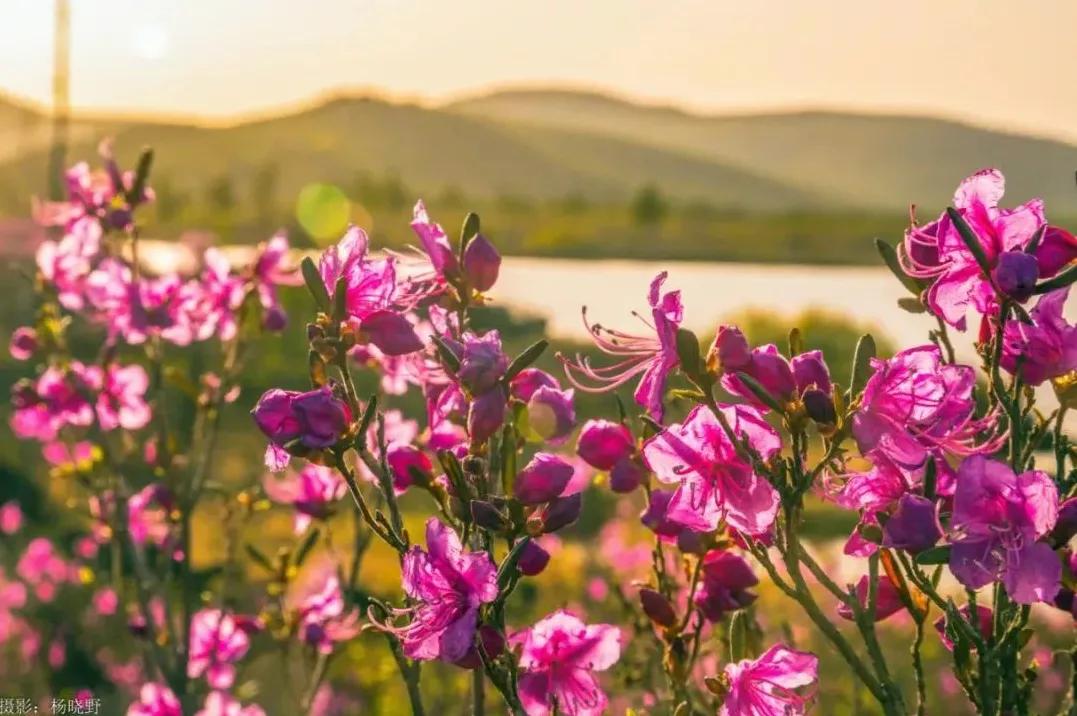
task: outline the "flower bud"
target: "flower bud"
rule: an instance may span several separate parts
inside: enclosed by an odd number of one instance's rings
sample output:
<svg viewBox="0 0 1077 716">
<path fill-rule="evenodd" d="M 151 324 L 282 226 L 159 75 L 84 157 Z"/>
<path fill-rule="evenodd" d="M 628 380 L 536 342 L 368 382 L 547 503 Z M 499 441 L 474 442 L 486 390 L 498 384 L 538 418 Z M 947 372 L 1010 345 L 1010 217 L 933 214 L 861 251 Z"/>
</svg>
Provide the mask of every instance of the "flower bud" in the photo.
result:
<svg viewBox="0 0 1077 716">
<path fill-rule="evenodd" d="M 327 386 L 320 389 L 299 394 L 292 400 L 292 408 L 302 431 L 302 443 L 308 447 L 315 448 L 326 448 L 335 444 L 347 429 L 351 419 L 350 410 L 344 402 L 335 397 Z"/>
<path fill-rule="evenodd" d="M 713 542 L 709 534 L 689 529 L 683 529 L 677 536 L 677 545 L 681 552 L 688 554 L 695 554 L 702 557 L 706 554 Z"/>
<path fill-rule="evenodd" d="M 534 368 L 526 368 L 518 373 L 512 380 L 510 384 L 510 393 L 512 397 L 524 401 L 529 401 L 538 389 L 545 387 L 560 389 L 560 383 L 548 373 L 540 369 Z"/>
<path fill-rule="evenodd" d="M 771 345 L 753 351 L 750 365 L 744 372 L 753 378 L 772 396 L 780 400 L 788 400 L 797 394 L 797 384 L 790 362 L 777 351 L 776 347 Z"/>
<path fill-rule="evenodd" d="M 641 588 L 639 593 L 641 605 L 645 614 L 656 624 L 663 627 L 672 627 L 676 622 L 676 615 L 672 605 L 667 598 L 657 591 L 649 588 Z"/>
<path fill-rule="evenodd" d="M 550 559 L 550 554 L 532 539 L 522 548 L 517 564 L 519 571 L 526 576 L 535 576 L 541 573 L 546 567 Z"/>
<path fill-rule="evenodd" d="M 942 529 L 939 523 L 937 506 L 935 502 L 924 497 L 907 492 L 899 499 L 897 508 L 883 526 L 883 546 L 905 550 L 915 555 L 933 546 L 942 536 Z"/>
<path fill-rule="evenodd" d="M 582 428 L 577 443 L 577 453 L 583 460 L 596 469 L 609 471 L 619 461 L 631 455 L 635 446 L 629 429 L 622 424 L 604 420 L 589 420 Z"/>
<path fill-rule="evenodd" d="M 275 332 L 282 331 L 287 325 L 287 314 L 278 306 L 274 306 L 265 310 L 263 314 L 262 323 L 264 329 L 268 331 Z"/>
<path fill-rule="evenodd" d="M 486 392 L 498 383 L 507 369 L 509 361 L 503 351 L 498 331 L 492 330 L 481 336 L 466 335 L 464 341 L 452 347 L 461 364 L 455 375 L 461 384 L 474 394 Z"/>
<path fill-rule="evenodd" d="M 810 388 L 803 393 L 802 398 L 808 416 L 822 428 L 828 428 L 833 429 L 837 422 L 837 415 L 833 400 L 830 394 L 816 388 Z"/>
<path fill-rule="evenodd" d="M 477 631 L 484 651 L 489 658 L 496 658 L 504 650 L 505 640 L 501 633 L 495 628 L 486 624 L 478 626 Z M 455 665 L 467 669 L 476 669 L 482 667 L 482 658 L 476 645 L 472 644 L 463 657 L 456 661 Z"/>
<path fill-rule="evenodd" d="M 514 493 L 517 500 L 526 505 L 535 505 L 549 502 L 559 496 L 573 476 L 574 470 L 572 466 L 556 455 L 539 452 L 523 469 L 515 479 Z"/>
<path fill-rule="evenodd" d="M 618 461 L 609 472 L 609 481 L 610 487 L 615 493 L 626 494 L 638 488 L 645 480 L 647 473 L 645 468 L 632 458 L 626 457 Z"/>
<path fill-rule="evenodd" d="M 38 347 L 38 341 L 36 332 L 32 328 L 23 326 L 15 329 L 11 336 L 9 347 L 10 355 L 17 360 L 24 361 L 32 357 Z"/>
<path fill-rule="evenodd" d="M 1059 508 L 1057 521 L 1054 528 L 1051 533 L 1051 541 L 1055 546 L 1060 547 L 1066 545 L 1074 535 L 1077 535 L 1077 496 L 1064 501 Z"/>
<path fill-rule="evenodd" d="M 501 256 L 491 242 L 481 234 L 476 234 L 468 244 L 464 252 L 463 261 L 463 270 L 468 283 L 475 289 L 481 292 L 486 291 L 493 287 L 497 280 L 501 263 Z"/>
<path fill-rule="evenodd" d="M 476 397 L 471 403 L 467 418 L 467 429 L 472 441 L 480 444 L 486 442 L 503 424 L 507 402 L 501 388 L 496 387 Z"/>
<path fill-rule="evenodd" d="M 717 371 L 737 371 L 744 370 L 748 365 L 751 359 L 751 349 L 745 336 L 741 330 L 734 325 L 720 325 L 707 358 L 708 368 Z"/>
<path fill-rule="evenodd" d="M 1039 274 L 1039 267 L 1035 256 L 1021 251 L 1005 251 L 999 255 L 997 264 L 992 273 L 998 289 L 1008 296 L 1019 302 L 1024 302 L 1032 296 Z"/>
<path fill-rule="evenodd" d="M 472 500 L 470 504 L 470 513 L 472 521 L 480 527 L 495 532 L 501 532 L 509 526 L 508 520 L 492 503 L 478 500 Z"/>
<path fill-rule="evenodd" d="M 415 484 L 422 488 L 428 486 L 433 477 L 433 464 L 429 457 L 421 449 L 409 444 L 392 444 L 386 450 L 386 461 L 393 477 L 394 488 L 399 493 L 404 491 L 409 485 Z"/>
<path fill-rule="evenodd" d="M 802 393 L 813 387 L 827 394 L 831 393 L 831 381 L 828 367 L 825 362 L 821 350 L 812 350 L 793 357 L 791 363 L 798 392 Z"/>
<path fill-rule="evenodd" d="M 528 403 L 528 419 L 531 429 L 544 440 L 557 444 L 566 438 L 575 426 L 576 418 L 573 400 L 574 390 L 563 391 L 549 387 L 541 387 L 533 393 Z"/>
<path fill-rule="evenodd" d="M 582 512 L 582 493 L 577 493 L 570 496 L 560 497 L 549 503 L 545 509 L 542 516 L 544 533 L 553 533 L 576 522 Z"/>
</svg>

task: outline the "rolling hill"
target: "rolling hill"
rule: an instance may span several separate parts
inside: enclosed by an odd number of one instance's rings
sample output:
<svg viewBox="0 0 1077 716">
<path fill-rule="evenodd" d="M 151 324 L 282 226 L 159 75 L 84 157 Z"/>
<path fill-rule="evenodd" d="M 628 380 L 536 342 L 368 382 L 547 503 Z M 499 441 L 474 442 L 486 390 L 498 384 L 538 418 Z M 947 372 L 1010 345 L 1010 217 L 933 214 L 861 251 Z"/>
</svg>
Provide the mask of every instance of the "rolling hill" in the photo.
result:
<svg viewBox="0 0 1077 716">
<path fill-rule="evenodd" d="M 674 108 L 642 105 L 607 95 L 575 91 L 509 90 L 455 102 L 446 109 L 519 127 L 556 128 L 608 136 L 739 167 L 801 189 L 833 198 L 838 203 L 870 209 L 892 210 L 911 202 L 930 206 L 946 200 L 962 177 L 983 166 L 999 166 L 1007 176 L 1011 201 L 1041 195 L 1056 212 L 1077 214 L 1077 195 L 1072 182 L 1077 163 L 1077 147 L 1065 143 L 973 127 L 963 123 L 926 117 L 873 115 L 827 112 L 802 112 L 723 116 L 696 115 Z"/>
</svg>

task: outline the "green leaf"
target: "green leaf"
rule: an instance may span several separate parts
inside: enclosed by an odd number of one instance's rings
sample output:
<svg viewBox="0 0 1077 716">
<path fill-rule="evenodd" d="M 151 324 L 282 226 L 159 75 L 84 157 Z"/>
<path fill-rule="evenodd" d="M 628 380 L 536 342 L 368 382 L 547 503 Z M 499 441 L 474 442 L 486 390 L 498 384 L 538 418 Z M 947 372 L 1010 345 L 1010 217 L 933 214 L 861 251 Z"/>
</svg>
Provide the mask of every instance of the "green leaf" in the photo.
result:
<svg viewBox="0 0 1077 716">
<path fill-rule="evenodd" d="M 804 352 L 805 349 L 802 335 L 799 328 L 793 328 L 789 333 L 788 339 L 789 355 L 791 357 L 799 355 Z"/>
<path fill-rule="evenodd" d="M 748 657 L 748 646 L 749 616 L 746 610 L 741 609 L 734 612 L 729 626 L 730 661 L 734 663 L 738 662 Z"/>
<path fill-rule="evenodd" d="M 442 363 L 454 373 L 460 369 L 460 360 L 451 347 L 442 336 L 435 333 L 432 336 L 437 351 Z"/>
<path fill-rule="evenodd" d="M 365 444 L 366 434 L 369 428 L 377 414 L 378 402 L 378 397 L 376 393 L 369 398 L 365 411 L 362 416 L 357 434 L 357 441 L 361 441 L 361 444 Z"/>
<path fill-rule="evenodd" d="M 267 556 L 252 544 L 246 543 L 244 546 L 245 550 L 252 560 L 270 572 L 276 573 L 277 569 L 268 556 Z"/>
<path fill-rule="evenodd" d="M 459 245 L 459 252 L 461 260 L 469 242 L 480 232 L 480 219 L 478 215 L 474 213 L 468 213 L 464 220 L 461 230 Z"/>
<path fill-rule="evenodd" d="M 683 328 L 679 328 L 676 335 L 676 348 L 682 371 L 690 378 L 696 379 L 700 374 L 700 345 L 698 337 L 690 330 Z"/>
<path fill-rule="evenodd" d="M 952 207 L 947 207 L 946 212 L 949 218 L 954 225 L 963 241 L 976 260 L 982 272 L 985 277 L 990 277 L 991 273 L 991 268 L 986 255 L 978 238 L 971 228 L 957 210 Z"/>
<path fill-rule="evenodd" d="M 516 573 L 516 566 L 521 556 L 523 550 L 530 541 L 530 537 L 522 537 L 513 547 L 500 566 L 498 571 L 497 580 L 500 589 L 503 590 L 509 585 Z"/>
<path fill-rule="evenodd" d="M 752 377 L 745 373 L 741 372 L 736 372 L 737 377 L 759 400 L 779 414 L 784 413 L 784 409 L 780 403 L 757 381 Z"/>
<path fill-rule="evenodd" d="M 525 369 L 531 366 L 542 354 L 549 345 L 548 341 L 544 339 L 540 339 L 531 345 L 515 358 L 510 364 L 507 369 L 503 380 L 506 384 L 510 381 Z"/>
<path fill-rule="evenodd" d="M 318 388 L 327 384 L 328 378 L 326 368 L 326 364 L 322 356 L 316 351 L 312 349 L 308 354 L 308 366 L 310 379 L 313 387 Z"/>
<path fill-rule="evenodd" d="M 930 500 L 935 500 L 937 489 L 937 469 L 934 457 L 929 457 L 925 466 L 925 472 L 923 481 L 924 489 L 924 496 Z"/>
<path fill-rule="evenodd" d="M 313 260 L 308 256 L 303 259 L 301 263 L 301 272 L 307 287 L 314 299 L 318 309 L 325 313 L 329 313 L 331 309 L 331 302 L 320 273 Z"/>
<path fill-rule="evenodd" d="M 898 280 L 914 295 L 918 297 L 922 291 L 923 287 L 917 279 L 907 274 L 902 267 L 896 250 L 893 246 L 879 238 L 874 239 L 875 247 L 886 265 Z"/>
<path fill-rule="evenodd" d="M 925 550 L 917 555 L 915 559 L 916 563 L 922 565 L 940 565 L 949 563 L 950 553 L 950 545 L 941 545 Z"/>
<path fill-rule="evenodd" d="M 154 158 L 154 153 L 153 149 L 149 147 L 145 147 L 140 155 L 136 168 L 134 180 L 131 187 L 126 193 L 127 202 L 132 205 L 140 202 L 144 197 L 145 189 L 153 162 Z"/>
<path fill-rule="evenodd" d="M 926 308 L 919 298 L 909 297 L 902 297 L 897 300 L 897 305 L 906 312 L 914 314 L 921 314 L 926 312 Z"/>
<path fill-rule="evenodd" d="M 1034 289 L 1034 294 L 1044 294 L 1062 288 L 1066 287 L 1077 281 L 1077 264 L 1075 264 L 1050 279 L 1040 283 Z"/>
<path fill-rule="evenodd" d="M 347 281 L 345 277 L 341 276 L 336 283 L 333 296 L 333 310 L 332 317 L 335 322 L 340 323 L 347 317 Z"/>
<path fill-rule="evenodd" d="M 1025 253 L 1031 254 L 1035 254 L 1045 234 L 1047 228 L 1047 224 L 1042 224 L 1033 235 L 1027 246 L 1025 248 Z"/>
<path fill-rule="evenodd" d="M 321 533 L 319 529 L 311 529 L 297 549 L 294 556 L 293 561 L 296 566 L 301 566 L 309 555 L 312 550 L 317 543 Z"/>
<path fill-rule="evenodd" d="M 850 398 L 854 398 L 862 391 L 871 371 L 870 360 L 876 356 L 876 344 L 871 334 L 865 334 L 859 340 L 855 349 L 852 369 L 850 391 Z"/>
</svg>

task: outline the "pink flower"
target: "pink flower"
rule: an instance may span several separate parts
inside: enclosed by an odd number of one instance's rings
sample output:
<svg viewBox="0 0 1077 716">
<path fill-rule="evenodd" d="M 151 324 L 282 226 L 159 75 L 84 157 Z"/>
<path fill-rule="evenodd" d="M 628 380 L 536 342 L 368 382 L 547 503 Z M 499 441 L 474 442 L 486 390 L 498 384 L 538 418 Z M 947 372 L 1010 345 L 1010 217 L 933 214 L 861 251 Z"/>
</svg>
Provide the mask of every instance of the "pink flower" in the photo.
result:
<svg viewBox="0 0 1077 716">
<path fill-rule="evenodd" d="M 588 392 L 605 392 L 621 386 L 637 376 L 641 378 L 634 395 L 636 402 L 645 408 L 656 420 L 661 421 L 664 412 L 663 397 L 668 376 L 679 364 L 676 343 L 677 332 L 683 317 L 683 310 L 679 291 L 660 293 L 668 273 L 662 272 L 655 277 L 651 284 L 648 298 L 654 323 L 641 319 L 654 336 L 638 336 L 588 323 L 584 308 L 584 323 L 597 347 L 603 352 L 621 359 L 608 367 L 594 368 L 586 357 L 579 356 L 573 361 L 559 355 L 569 381 L 578 389 Z"/>
<path fill-rule="evenodd" d="M 148 543 L 164 548 L 173 543 L 172 524 L 170 518 L 170 513 L 174 506 L 173 496 L 166 486 L 155 483 L 147 486 L 130 497 L 127 504 L 128 512 L 128 528 L 132 539 L 135 543 L 143 545 Z"/>
<path fill-rule="evenodd" d="M 1059 506 L 1058 489 L 1045 472 L 1031 471 L 1017 475 L 1004 463 L 972 455 L 959 468 L 951 521 L 951 541 L 950 568 L 956 578 L 968 588 L 977 589 L 1001 578 L 1009 595 L 1015 602 L 1026 604 L 1051 600 L 1060 588 L 1061 563 L 1051 546 L 1038 540 L 1049 533 L 1057 522 Z"/>
<path fill-rule="evenodd" d="M 149 385 L 148 375 L 142 366 L 134 364 L 123 366 L 114 363 L 109 365 L 103 373 L 98 369 L 92 374 L 101 381 L 95 407 L 101 429 L 107 431 L 120 427 L 128 431 L 140 429 L 148 424 L 151 418 L 151 410 L 144 397 Z"/>
<path fill-rule="evenodd" d="M 802 716 L 813 697 L 812 693 L 804 694 L 802 690 L 818 681 L 818 658 L 812 654 L 793 650 L 777 643 L 755 660 L 748 659 L 726 665 L 724 671 L 725 676 L 729 683 L 729 691 L 719 712 L 720 716 Z"/>
<path fill-rule="evenodd" d="M 198 678 L 204 674 L 210 687 L 216 689 L 226 689 L 231 687 L 235 678 L 235 670 L 234 663 L 241 659 L 248 651 L 250 644 L 248 635 L 230 614 L 219 609 L 203 609 L 193 615 L 190 628 L 190 643 L 187 667 L 187 678 Z"/>
<path fill-rule="evenodd" d="M 12 535 L 20 530 L 23 522 L 23 514 L 18 502 L 11 501 L 3 504 L 0 508 L 0 533 L 7 535 Z"/>
<path fill-rule="evenodd" d="M 903 263 L 905 271 L 913 277 L 934 281 L 926 293 L 926 301 L 932 312 L 959 330 L 965 330 L 967 311 L 972 308 L 985 315 L 995 313 L 998 303 L 994 288 L 945 212 L 938 220 L 924 226 L 910 228 L 905 234 Z M 1046 225 L 1042 200 L 1034 199 L 1013 209 L 999 209 L 998 204 L 1004 194 L 1004 177 L 997 169 L 985 169 L 965 179 L 959 186 L 953 198 L 953 205 L 974 233 L 990 268 L 995 269 L 1004 252 L 1024 252 L 1037 231 Z M 1038 274 L 1042 279 L 1052 275 L 1077 254 L 1077 248 L 1063 240 L 1058 230 L 1049 229 L 1050 241 L 1044 240 L 1037 250 Z M 1041 262 L 1038 255 L 1041 251 L 1045 254 Z"/>
<path fill-rule="evenodd" d="M 635 449 L 635 443 L 627 426 L 607 420 L 593 419 L 586 422 L 580 432 L 577 443 L 577 454 L 585 461 L 596 469 L 610 471 L 619 461 L 632 455 Z"/>
<path fill-rule="evenodd" d="M 80 310 L 84 306 L 87 279 L 101 250 L 102 229 L 100 223 L 90 218 L 84 218 L 73 223 L 59 241 L 45 240 L 37 249 L 35 259 L 40 275 L 56 289 L 59 303 L 69 310 Z"/>
<path fill-rule="evenodd" d="M 421 350 L 423 345 L 414 328 L 402 313 L 412 308 L 421 296 L 411 295 L 397 283 L 395 258 L 373 260 L 368 257 L 368 239 L 366 233 L 352 226 L 337 245 L 325 250 L 319 261 L 319 270 L 330 297 L 334 294 L 338 281 L 343 280 L 343 288 L 346 293 L 345 304 L 349 317 L 358 326 L 360 338 L 368 340 L 388 355 L 401 355 Z"/>
<path fill-rule="evenodd" d="M 934 346 L 922 346 L 902 351 L 889 360 L 872 359 L 873 374 L 865 386 L 860 408 L 853 418 L 852 432 L 863 454 L 880 451 L 896 464 L 906 469 L 921 466 L 932 449 L 956 455 L 986 454 L 996 451 L 1006 438 L 1004 434 L 990 434 L 997 426 L 997 413 L 993 412 L 979 419 L 974 416 L 976 406 L 974 398 L 975 374 L 970 366 L 943 364 L 939 349 Z M 986 433 L 985 440 L 977 445 L 978 436 Z"/>
<path fill-rule="evenodd" d="M 644 444 L 643 455 L 660 481 L 679 484 L 668 506 L 667 518 L 688 528 L 703 531 L 713 531 L 723 519 L 735 528 L 748 534 L 757 535 L 767 532 L 776 517 L 779 501 L 777 491 L 741 457 L 712 412 L 705 406 L 696 406 L 682 424 L 674 424 Z M 746 440 L 766 460 L 781 450 L 780 436 L 753 407 L 742 405 L 726 406 L 720 408 L 736 435 Z"/>
<path fill-rule="evenodd" d="M 608 700 L 593 672 L 608 670 L 621 656 L 620 632 L 615 626 L 607 624 L 588 625 L 569 612 L 559 610 L 547 616 L 520 634 L 514 635 L 513 640 L 520 644 L 519 666 L 521 670 L 518 683 L 521 701 L 527 716 L 546 716 L 556 711 L 567 716 L 597 716 L 605 711 Z"/>
<path fill-rule="evenodd" d="M 182 709 L 179 701 L 173 692 L 165 685 L 152 682 L 148 682 L 141 686 L 138 700 L 130 705 L 125 716 L 182 716 Z"/>
<path fill-rule="evenodd" d="M 466 332 L 459 341 L 449 338 L 444 339 L 460 363 L 454 378 L 469 392 L 475 395 L 483 393 L 495 387 L 504 375 L 509 363 L 507 356 L 503 352 L 500 336 L 498 330 L 491 330 L 481 335 Z"/>
<path fill-rule="evenodd" d="M 1077 369 L 1077 327 L 1069 323 L 1062 314 L 1069 291 L 1068 287 L 1049 293 L 1041 298 L 1031 312 L 1032 325 L 1013 319 L 1006 323 L 1003 335 L 1003 351 L 1000 365 L 1011 374 L 1018 373 L 1025 384 L 1036 386 L 1047 380 L 1064 376 Z"/>
<path fill-rule="evenodd" d="M 408 596 L 415 600 L 416 605 L 399 611 L 399 615 L 410 614 L 411 620 L 408 625 L 398 628 L 387 627 L 401 639 L 404 652 L 410 658 L 424 660 L 438 659 L 454 663 L 464 657 L 473 643 L 481 605 L 494 601 L 498 593 L 496 567 L 485 552 L 465 552 L 456 533 L 432 517 L 426 524 L 427 552 L 415 545 L 403 558 L 403 587 Z"/>
<path fill-rule="evenodd" d="M 329 558 L 312 565 L 308 571 L 292 584 L 285 602 L 295 614 L 301 640 L 323 654 L 331 653 L 336 643 L 350 639 L 359 634 L 358 610 L 347 611 L 336 564 Z"/>
<path fill-rule="evenodd" d="M 73 223 L 83 220 L 91 220 L 108 228 L 123 229 L 128 227 L 131 221 L 133 209 L 140 204 L 154 199 L 154 193 L 147 185 L 138 196 L 130 196 L 134 187 L 135 173 L 131 171 L 121 172 L 113 156 L 111 139 L 106 139 L 99 143 L 98 151 L 103 163 L 103 170 L 91 171 L 87 162 L 77 163 L 66 171 L 64 177 L 68 200 L 61 202 L 42 202 L 35 199 L 34 216 L 38 222 L 47 226 L 62 226 L 69 229 Z"/>
<path fill-rule="evenodd" d="M 92 371 L 78 361 L 72 361 L 66 370 L 53 366 L 47 367 L 34 383 L 18 382 L 12 390 L 14 408 L 11 419 L 12 430 L 18 437 L 36 439 L 44 442 L 54 440 L 59 430 L 65 426 L 87 427 L 93 423 L 94 413 L 87 395 L 94 378 Z"/>
<path fill-rule="evenodd" d="M 284 234 L 280 233 L 260 245 L 251 272 L 253 286 L 263 310 L 262 324 L 268 330 L 281 330 L 286 326 L 287 317 L 280 303 L 277 290 L 278 286 L 293 286 L 302 284 L 302 278 L 294 265 L 289 260 L 289 242 Z"/>
<path fill-rule="evenodd" d="M 211 691 L 207 696 L 202 709 L 196 712 L 195 716 L 265 716 L 265 711 L 259 706 L 255 704 L 244 706 L 236 699 L 223 691 Z"/>
<path fill-rule="evenodd" d="M 309 463 L 299 473 L 291 473 L 283 479 L 267 474 L 263 480 L 263 486 L 267 494 L 274 502 L 291 505 L 295 508 L 294 529 L 297 535 L 305 531 L 313 519 L 324 519 L 331 513 L 332 505 L 344 495 L 347 488 L 344 482 L 332 468 Z"/>
<path fill-rule="evenodd" d="M 551 501 L 562 494 L 575 472 L 573 466 L 558 456 L 550 453 L 540 452 L 517 474 L 514 485 L 514 497 L 524 505 L 537 505 Z"/>
<path fill-rule="evenodd" d="M 739 555 L 730 551 L 713 550 L 704 557 L 702 569 L 702 582 L 694 597 L 694 603 L 709 621 L 720 622 L 726 613 L 746 607 L 755 601 L 756 595 L 748 590 L 757 585 L 759 581 L 749 564 Z"/>
<path fill-rule="evenodd" d="M 10 337 L 9 350 L 11 356 L 17 360 L 24 361 L 32 357 L 38 348 L 38 340 L 36 332 L 33 328 L 22 326 L 15 329 Z"/>
<path fill-rule="evenodd" d="M 436 275 L 442 278 L 452 278 L 458 275 L 459 267 L 456 255 L 448 238 L 441 226 L 430 219 L 423 201 L 419 200 L 414 206 L 411 226 L 420 241 L 423 251 L 427 256 Z"/>
<path fill-rule="evenodd" d="M 267 466 L 277 471 L 287 465 L 287 454 L 280 455 L 285 447 L 296 441 L 304 448 L 316 450 L 330 447 L 338 442 L 352 420 L 351 410 L 345 402 L 335 396 L 331 388 L 325 386 L 306 392 L 272 389 L 263 394 L 251 412 L 256 424 L 270 442 L 270 448 L 267 452 Z"/>
</svg>

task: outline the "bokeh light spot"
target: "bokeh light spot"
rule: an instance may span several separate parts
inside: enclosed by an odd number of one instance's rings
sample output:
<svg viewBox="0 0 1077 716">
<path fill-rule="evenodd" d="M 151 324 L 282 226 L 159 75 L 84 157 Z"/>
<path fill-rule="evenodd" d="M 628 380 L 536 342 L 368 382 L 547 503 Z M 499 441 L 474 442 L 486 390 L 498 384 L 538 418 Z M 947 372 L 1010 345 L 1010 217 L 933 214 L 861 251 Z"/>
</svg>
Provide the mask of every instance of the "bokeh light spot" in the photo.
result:
<svg viewBox="0 0 1077 716">
<path fill-rule="evenodd" d="M 338 239 L 348 226 L 351 214 L 351 202 L 340 188 L 331 184 L 316 183 L 305 186 L 299 193 L 296 206 L 296 218 L 304 230 L 314 239 L 320 243 L 327 243 Z"/>
</svg>

